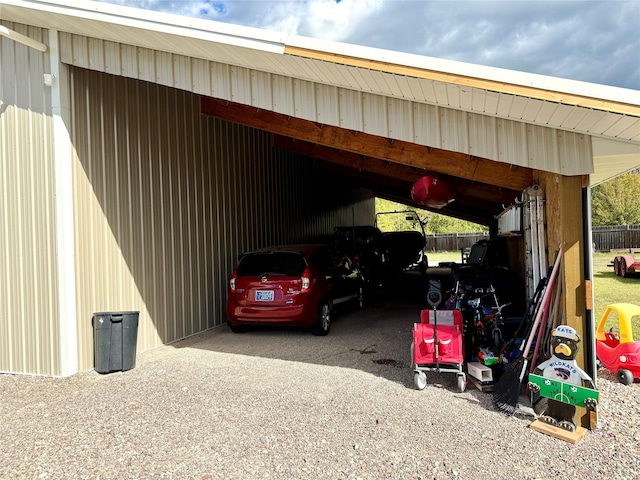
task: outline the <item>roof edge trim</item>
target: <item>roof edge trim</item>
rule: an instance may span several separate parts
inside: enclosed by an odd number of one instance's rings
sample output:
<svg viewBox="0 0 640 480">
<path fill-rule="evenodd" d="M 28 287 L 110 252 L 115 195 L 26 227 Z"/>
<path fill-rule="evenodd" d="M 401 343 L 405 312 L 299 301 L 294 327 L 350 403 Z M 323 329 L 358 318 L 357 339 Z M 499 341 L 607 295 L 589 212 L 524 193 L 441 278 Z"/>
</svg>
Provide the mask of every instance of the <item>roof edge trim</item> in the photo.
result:
<svg viewBox="0 0 640 480">
<path fill-rule="evenodd" d="M 332 52 L 304 46 L 305 42 L 299 42 L 301 37 L 290 36 L 284 51 L 285 54 L 384 72 L 443 82 L 533 98 L 545 101 L 582 107 L 640 117 L 640 91 L 515 71 L 394 52 L 389 52 L 389 58 L 385 58 L 383 50 L 354 46 L 354 50 L 349 52 L 344 49 L 344 53 Z M 379 53 L 378 58 L 363 55 L 364 51 Z M 484 78 L 473 74 L 471 71 L 485 74 Z M 434 63 L 426 66 L 425 62 Z M 405 63 L 397 63 L 400 59 Z"/>
<path fill-rule="evenodd" d="M 22 8 L 113 24 L 210 41 L 282 54 L 288 34 L 284 33 L 226 23 L 200 19 L 172 14 L 124 6 L 84 0 L 75 0 L 70 6 L 67 0 L 1 0 L 0 5 L 11 5 Z"/>
</svg>

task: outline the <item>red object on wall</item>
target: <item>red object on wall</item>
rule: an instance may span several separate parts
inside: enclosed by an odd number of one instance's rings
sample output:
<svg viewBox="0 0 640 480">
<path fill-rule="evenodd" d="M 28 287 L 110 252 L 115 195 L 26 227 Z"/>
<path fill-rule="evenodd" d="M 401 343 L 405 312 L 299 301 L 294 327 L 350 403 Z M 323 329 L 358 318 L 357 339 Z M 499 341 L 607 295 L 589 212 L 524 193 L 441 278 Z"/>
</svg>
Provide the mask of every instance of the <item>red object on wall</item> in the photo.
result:
<svg viewBox="0 0 640 480">
<path fill-rule="evenodd" d="M 417 181 L 413 186 L 411 190 L 411 196 L 412 200 L 426 207 L 439 209 L 454 201 L 454 197 L 451 193 L 446 183 L 440 179 L 430 176 L 424 176 Z"/>
</svg>

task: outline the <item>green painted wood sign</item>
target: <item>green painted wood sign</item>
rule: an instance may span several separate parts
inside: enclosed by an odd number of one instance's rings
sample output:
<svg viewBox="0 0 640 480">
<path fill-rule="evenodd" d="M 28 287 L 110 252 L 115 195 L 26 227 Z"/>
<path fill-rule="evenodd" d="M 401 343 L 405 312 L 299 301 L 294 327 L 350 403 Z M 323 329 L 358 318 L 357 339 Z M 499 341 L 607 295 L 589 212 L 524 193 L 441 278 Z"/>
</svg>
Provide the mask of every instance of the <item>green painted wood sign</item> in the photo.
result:
<svg viewBox="0 0 640 480">
<path fill-rule="evenodd" d="M 576 406 L 586 407 L 585 400 L 592 399 L 597 402 L 599 398 L 599 392 L 596 390 L 555 380 L 531 373 L 529 374 L 528 381 L 537 385 L 540 387 L 540 395 L 544 397 L 553 399 L 558 401 Z"/>
</svg>

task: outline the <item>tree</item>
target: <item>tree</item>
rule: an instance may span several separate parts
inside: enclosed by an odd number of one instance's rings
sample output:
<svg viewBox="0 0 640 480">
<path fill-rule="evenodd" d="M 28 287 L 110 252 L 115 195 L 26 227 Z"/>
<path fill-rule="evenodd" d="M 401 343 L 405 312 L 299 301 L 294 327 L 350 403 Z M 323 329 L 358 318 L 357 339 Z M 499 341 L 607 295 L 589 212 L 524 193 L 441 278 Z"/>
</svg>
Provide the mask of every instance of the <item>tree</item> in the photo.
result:
<svg viewBox="0 0 640 480">
<path fill-rule="evenodd" d="M 426 210 L 417 209 L 398 203 L 376 198 L 376 213 L 394 211 L 413 210 L 417 213 L 421 221 L 426 221 L 425 232 L 427 234 L 467 233 L 488 231 L 488 228 L 474 223 L 430 212 Z M 404 216 L 400 215 L 378 215 L 378 226 L 383 231 L 401 231 L 411 229 L 421 231 L 419 225 L 415 222 L 407 222 Z"/>
<path fill-rule="evenodd" d="M 432 214 L 430 221 L 427 225 L 426 233 L 433 234 L 440 233 L 444 234 L 451 233 L 470 233 L 488 231 L 488 227 L 474 223 L 451 217 L 438 214 Z"/>
<path fill-rule="evenodd" d="M 640 174 L 635 172 L 622 175 L 597 186 L 592 189 L 592 226 L 605 226 L 635 224 L 640 223 Z"/>
</svg>

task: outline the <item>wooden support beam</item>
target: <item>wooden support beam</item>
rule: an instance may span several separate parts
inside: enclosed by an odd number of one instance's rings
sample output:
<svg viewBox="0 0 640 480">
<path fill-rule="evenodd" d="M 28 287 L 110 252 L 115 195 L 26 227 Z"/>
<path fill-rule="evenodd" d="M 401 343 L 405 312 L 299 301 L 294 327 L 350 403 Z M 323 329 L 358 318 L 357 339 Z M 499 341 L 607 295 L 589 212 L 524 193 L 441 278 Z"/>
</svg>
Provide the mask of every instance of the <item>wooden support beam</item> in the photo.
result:
<svg viewBox="0 0 640 480">
<path fill-rule="evenodd" d="M 586 325 L 586 311 L 587 305 L 586 284 L 583 258 L 584 240 L 582 236 L 583 232 L 582 180 L 580 176 L 567 177 L 546 172 L 535 172 L 546 198 L 545 202 L 549 251 L 548 258 L 552 259 L 555 246 L 561 244 L 563 248 L 563 260 L 560 274 L 562 278 L 563 295 L 561 300 L 565 324 L 574 328 L 584 341 L 590 337 L 585 333 Z M 580 346 L 576 359 L 579 366 L 586 371 L 586 349 L 595 349 L 595 345 L 588 345 L 584 343 Z M 588 416 L 584 408 L 578 406 L 576 416 L 576 422 L 584 427 L 588 427 Z"/>
<path fill-rule="evenodd" d="M 436 172 L 513 190 L 520 191 L 532 184 L 532 174 L 530 169 L 450 151 L 430 148 L 416 144 L 348 130 L 342 128 L 319 124 L 311 121 L 287 116 L 266 110 L 207 97 L 201 97 L 201 109 L 202 113 L 263 130 L 313 143 L 388 161 Z"/>
<path fill-rule="evenodd" d="M 274 140 L 274 147 L 351 168 L 358 172 L 366 172 L 409 182 L 408 194 L 412 185 L 421 177 L 432 172 L 421 169 L 340 150 L 333 148 L 279 135 L 275 135 Z M 487 210 L 493 210 L 494 215 L 500 213 L 502 204 L 510 205 L 521 192 L 484 184 L 475 183 L 467 180 L 445 175 L 439 175 L 449 186 L 457 201 L 477 206 L 483 203 L 489 203 L 495 205 L 486 205 Z"/>
</svg>

